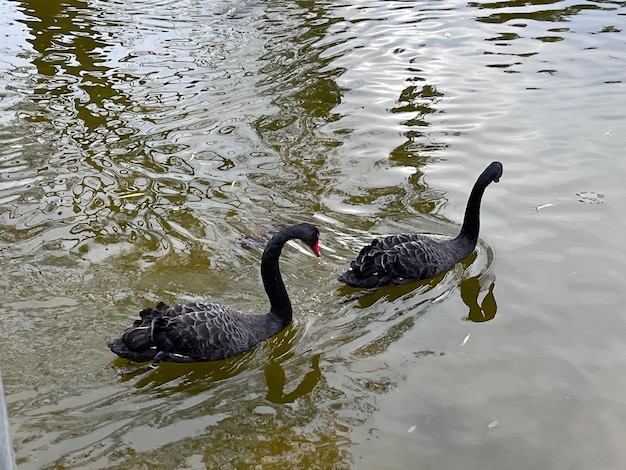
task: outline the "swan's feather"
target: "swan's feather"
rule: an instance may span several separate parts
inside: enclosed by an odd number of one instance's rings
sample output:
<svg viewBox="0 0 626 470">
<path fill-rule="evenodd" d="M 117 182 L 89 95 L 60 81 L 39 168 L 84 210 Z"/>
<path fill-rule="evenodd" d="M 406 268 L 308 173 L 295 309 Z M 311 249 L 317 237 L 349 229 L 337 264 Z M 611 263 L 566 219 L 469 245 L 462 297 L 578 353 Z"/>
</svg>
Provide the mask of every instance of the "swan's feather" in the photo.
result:
<svg viewBox="0 0 626 470">
<path fill-rule="evenodd" d="M 349 270 L 339 276 L 339 280 L 353 287 L 372 288 L 390 284 L 402 284 L 417 280 L 433 277 L 448 269 L 471 253 L 473 247 L 465 243 L 461 244 L 455 243 L 453 239 L 433 238 L 423 235 L 407 234 L 389 236 L 382 239 L 376 239 L 362 249 L 357 257 L 351 264 Z"/>
<path fill-rule="evenodd" d="M 245 352 L 281 330 L 284 326 L 274 314 L 254 314 L 246 313 L 218 304 L 193 303 L 171 306 L 164 315 L 152 320 L 152 341 L 158 350 L 167 355 L 167 359 L 177 362 L 206 361 L 223 359 Z M 173 315 L 169 312 L 181 312 L 177 315 Z"/>
<path fill-rule="evenodd" d="M 286 326 L 275 314 L 254 314 L 242 312 L 220 304 L 196 303 L 180 304 L 169 306 L 161 302 L 154 308 L 143 309 L 140 313 L 140 319 L 124 332 L 121 338 L 112 340 L 107 345 L 118 356 L 138 362 L 167 360 L 177 362 L 209 361 L 223 359 L 247 351 L 282 330 Z"/>
</svg>

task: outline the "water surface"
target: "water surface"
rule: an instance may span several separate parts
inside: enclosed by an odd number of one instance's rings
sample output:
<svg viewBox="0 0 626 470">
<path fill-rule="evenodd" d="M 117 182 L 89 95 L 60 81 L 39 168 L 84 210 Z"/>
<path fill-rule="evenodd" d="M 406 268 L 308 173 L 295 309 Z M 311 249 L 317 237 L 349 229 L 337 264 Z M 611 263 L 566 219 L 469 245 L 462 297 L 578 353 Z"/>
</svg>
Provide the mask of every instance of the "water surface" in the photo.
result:
<svg viewBox="0 0 626 470">
<path fill-rule="evenodd" d="M 0 5 L 4 41 L 0 54 L 0 250 L 3 262 L 0 319 L 1 363 L 16 461 L 20 469 L 67 468 L 415 468 L 556 469 L 624 467 L 626 364 L 622 242 L 626 224 L 622 213 L 626 103 L 624 76 L 625 2 L 411 2 L 399 1 L 319 2 L 147 1 L 114 2 L 69 0 L 62 3 L 9 1 Z M 208 299 L 254 312 L 268 308 L 257 269 L 265 241 L 279 227 L 298 221 L 313 221 L 321 230 L 323 258 L 317 259 L 294 244 L 286 248 L 280 262 L 295 309 L 294 324 L 252 352 L 223 362 L 188 365 L 163 364 L 155 371 L 119 379 L 115 370 L 129 364 L 112 356 L 105 343 L 129 325 L 140 309 L 157 301 L 176 302 Z M 383 289 L 361 300 L 346 302 L 347 289 L 334 280 L 363 245 L 376 236 L 413 231 L 453 235 L 459 230 L 468 193 L 477 175 L 493 160 L 503 161 L 504 177 L 484 193 L 480 242 L 475 254 L 436 280 Z M 603 193 L 602 205 L 579 202 L 579 192 Z"/>
</svg>

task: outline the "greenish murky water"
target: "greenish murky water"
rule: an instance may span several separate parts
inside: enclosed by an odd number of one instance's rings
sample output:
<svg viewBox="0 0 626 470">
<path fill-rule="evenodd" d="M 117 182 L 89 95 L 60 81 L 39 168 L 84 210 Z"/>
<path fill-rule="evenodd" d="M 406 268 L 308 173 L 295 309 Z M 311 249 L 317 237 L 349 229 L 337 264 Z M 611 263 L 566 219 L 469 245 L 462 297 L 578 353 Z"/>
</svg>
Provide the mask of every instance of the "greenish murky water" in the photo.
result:
<svg viewBox="0 0 626 470">
<path fill-rule="evenodd" d="M 20 469 L 74 468 L 173 469 L 317 468 L 454 469 L 612 469 L 626 466 L 626 346 L 626 315 L 623 288 L 626 175 L 625 2 L 600 1 L 505 2 L 309 1 L 66 1 L 0 2 L 0 254 L 2 258 L 0 320 L 1 364 L 15 459 Z M 115 369 L 129 365 L 109 352 L 105 343 L 129 325 L 141 309 L 158 301 L 212 300 L 253 312 L 268 308 L 258 269 L 264 244 L 275 228 L 298 221 L 313 221 L 322 233 L 322 259 L 290 245 L 280 261 L 295 310 L 294 325 L 251 352 L 223 362 L 183 365 L 163 364 L 153 372 L 119 379 Z M 483 200 L 481 240 L 475 254 L 435 280 L 382 290 L 357 301 L 345 302 L 349 290 L 334 281 L 362 246 L 376 236 L 402 232 L 457 233 L 468 193 L 477 175 L 494 159 L 504 162 L 502 182 L 487 189 Z M 603 193 L 602 205 L 578 201 L 581 192 Z"/>
</svg>

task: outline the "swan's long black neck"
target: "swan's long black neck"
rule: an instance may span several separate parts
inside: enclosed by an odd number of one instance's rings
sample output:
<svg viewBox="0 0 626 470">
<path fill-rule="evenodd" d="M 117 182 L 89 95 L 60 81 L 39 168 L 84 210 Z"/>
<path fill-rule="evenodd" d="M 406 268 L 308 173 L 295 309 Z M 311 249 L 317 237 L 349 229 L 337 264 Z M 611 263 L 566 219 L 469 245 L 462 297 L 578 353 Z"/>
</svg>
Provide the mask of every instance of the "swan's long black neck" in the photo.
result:
<svg viewBox="0 0 626 470">
<path fill-rule="evenodd" d="M 480 208 L 482 197 L 486 188 L 493 180 L 493 179 L 486 169 L 479 177 L 474 185 L 470 194 L 466 208 L 463 224 L 460 233 L 456 238 L 468 240 L 475 244 L 478 240 L 480 225 Z"/>
<path fill-rule="evenodd" d="M 270 313 L 275 315 L 286 325 L 290 323 L 292 319 L 292 307 L 279 267 L 279 258 L 283 247 L 286 242 L 294 237 L 285 233 L 277 233 L 270 241 L 266 247 L 262 257 L 261 268 L 261 274 L 265 290 L 271 304 Z"/>
</svg>

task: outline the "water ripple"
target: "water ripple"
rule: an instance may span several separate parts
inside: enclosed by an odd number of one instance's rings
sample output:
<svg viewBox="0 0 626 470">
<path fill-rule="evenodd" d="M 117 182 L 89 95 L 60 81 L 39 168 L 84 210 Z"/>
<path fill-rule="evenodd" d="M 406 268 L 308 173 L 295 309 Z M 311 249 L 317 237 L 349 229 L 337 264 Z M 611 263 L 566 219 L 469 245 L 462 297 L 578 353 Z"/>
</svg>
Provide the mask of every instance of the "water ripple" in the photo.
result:
<svg viewBox="0 0 626 470">
<path fill-rule="evenodd" d="M 123 468 L 274 467 L 345 468 L 386 457 L 385 468 L 407 468 L 419 460 L 426 467 L 445 468 L 464 460 L 476 467 L 502 468 L 498 455 L 519 455 L 531 466 L 553 469 L 554 449 L 564 449 L 564 465 L 620 467 L 619 445 L 596 443 L 602 457 L 584 456 L 570 442 L 593 440 L 563 403 L 564 392 L 578 395 L 577 409 L 611 409 L 621 395 L 619 337 L 621 221 L 617 202 L 623 194 L 621 155 L 624 5 L 617 2 L 417 2 L 368 0 L 364 2 L 139 1 L 0 4 L 5 43 L 0 50 L 0 249 L 5 267 L 1 278 L 3 370 L 19 468 Z M 104 342 L 127 326 L 140 309 L 159 300 L 170 302 L 212 299 L 250 311 L 265 310 L 266 300 L 258 273 L 263 246 L 279 226 L 312 219 L 321 228 L 323 259 L 307 256 L 293 244 L 285 247 L 280 265 L 296 308 L 294 325 L 248 354 L 215 364 L 172 365 L 119 380 L 114 368 L 128 364 L 110 355 Z M 360 247 L 376 236 L 402 232 L 456 234 L 475 175 L 495 158 L 506 164 L 502 184 L 490 186 L 483 200 L 482 237 L 474 256 L 434 280 L 386 289 L 356 302 L 345 302 L 349 290 L 334 281 Z M 592 209 L 575 201 L 576 191 L 606 191 L 606 203 Z M 619 423 L 596 415 L 593 428 L 616 440 Z M 535 415 L 519 412 L 519 402 L 544 406 L 552 402 L 564 406 Z M 567 443 L 549 429 L 555 421 L 571 424 Z M 504 429 L 512 439 L 488 438 Z M 391 459 L 389 443 L 399 446 Z"/>
</svg>

